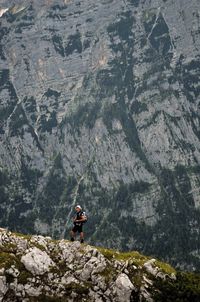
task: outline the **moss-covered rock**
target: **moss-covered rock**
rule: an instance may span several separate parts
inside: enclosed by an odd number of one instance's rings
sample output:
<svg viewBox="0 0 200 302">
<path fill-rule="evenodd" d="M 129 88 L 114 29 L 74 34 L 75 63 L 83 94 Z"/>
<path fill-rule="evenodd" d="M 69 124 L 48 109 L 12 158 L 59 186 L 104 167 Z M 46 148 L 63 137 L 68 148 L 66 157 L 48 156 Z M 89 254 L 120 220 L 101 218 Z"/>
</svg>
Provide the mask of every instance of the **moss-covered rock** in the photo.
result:
<svg viewBox="0 0 200 302">
<path fill-rule="evenodd" d="M 101 247 L 94 247 L 78 242 L 70 242 L 65 240 L 57 241 L 47 237 L 39 236 L 25 236 L 21 234 L 15 234 L 1 229 L 0 244 L 1 248 L 0 255 L 0 276 L 6 282 L 3 287 L 7 286 L 4 292 L 5 299 L 12 297 L 14 302 L 17 296 L 21 298 L 25 295 L 28 301 L 61 301 L 96 301 L 97 297 L 101 297 L 103 301 L 109 298 L 111 302 L 115 299 L 121 302 L 136 301 L 185 301 L 192 301 L 197 302 L 200 297 L 200 275 L 191 273 L 182 273 L 178 272 L 168 264 L 141 254 L 137 251 L 127 252 L 122 252 Z"/>
</svg>

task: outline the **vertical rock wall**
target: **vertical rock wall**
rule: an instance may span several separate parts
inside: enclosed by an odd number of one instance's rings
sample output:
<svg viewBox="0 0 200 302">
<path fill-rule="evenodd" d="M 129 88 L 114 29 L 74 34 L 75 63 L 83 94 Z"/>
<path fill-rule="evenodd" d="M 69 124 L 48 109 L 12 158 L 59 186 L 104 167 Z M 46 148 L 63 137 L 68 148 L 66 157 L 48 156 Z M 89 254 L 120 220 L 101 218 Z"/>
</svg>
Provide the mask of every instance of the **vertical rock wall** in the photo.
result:
<svg viewBox="0 0 200 302">
<path fill-rule="evenodd" d="M 70 216 L 72 207 L 78 202 L 82 204 L 88 213 L 89 221 L 85 227 L 88 239 L 92 243 L 97 243 L 126 250 L 137 249 L 150 254 L 158 255 L 178 266 L 193 269 L 199 268 L 198 252 L 200 247 L 199 236 L 200 217 L 199 172 L 200 149 L 199 136 L 199 70 L 200 66 L 199 51 L 199 1 L 168 0 L 146 1 L 139 0 L 111 1 L 39 1 L 1 1 L 0 14 L 0 199 L 0 223 L 13 229 L 52 235 L 57 238 L 66 237 L 71 224 Z"/>
</svg>

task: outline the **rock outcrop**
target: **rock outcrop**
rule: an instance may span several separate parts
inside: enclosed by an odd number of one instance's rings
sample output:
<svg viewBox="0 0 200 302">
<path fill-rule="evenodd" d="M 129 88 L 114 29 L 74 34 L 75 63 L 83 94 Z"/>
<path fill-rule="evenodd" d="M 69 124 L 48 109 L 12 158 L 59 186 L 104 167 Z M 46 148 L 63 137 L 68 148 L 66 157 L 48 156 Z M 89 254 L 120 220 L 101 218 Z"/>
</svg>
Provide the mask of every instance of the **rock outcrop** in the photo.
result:
<svg viewBox="0 0 200 302">
<path fill-rule="evenodd" d="M 200 64 L 200 23 L 199 0 L 60 0 L 1 0 L 0 7 L 0 225 L 15 231 L 38 233 L 60 239 L 65 237 L 65 231 L 70 228 L 71 210 L 77 202 L 82 204 L 90 217 L 86 226 L 90 243 L 126 250 L 134 249 L 160 257 L 180 268 L 191 270 L 200 270 L 199 248 L 200 210 L 200 117 L 199 104 L 200 82 L 199 78 Z"/>
<path fill-rule="evenodd" d="M 165 297 L 166 292 L 171 290 L 171 301 L 184 301 L 182 300 L 175 300 L 183 297 L 187 291 L 187 301 L 197 302 L 200 297 L 200 291 L 199 286 L 200 276 L 190 274 L 190 279 L 185 277 L 185 281 L 181 280 L 180 276 L 172 267 L 157 260 L 143 256 L 137 252 L 123 253 L 112 250 L 107 250 L 103 248 L 99 248 L 84 244 L 77 241 L 71 242 L 65 240 L 57 241 L 48 237 L 36 236 L 27 236 L 20 234 L 15 234 L 5 230 L 0 232 L 0 302 L 64 301 L 111 302 L 145 301 L 149 302 L 160 301 Z M 180 281 L 182 288 L 177 289 Z M 190 287 L 192 283 L 194 287 Z"/>
</svg>

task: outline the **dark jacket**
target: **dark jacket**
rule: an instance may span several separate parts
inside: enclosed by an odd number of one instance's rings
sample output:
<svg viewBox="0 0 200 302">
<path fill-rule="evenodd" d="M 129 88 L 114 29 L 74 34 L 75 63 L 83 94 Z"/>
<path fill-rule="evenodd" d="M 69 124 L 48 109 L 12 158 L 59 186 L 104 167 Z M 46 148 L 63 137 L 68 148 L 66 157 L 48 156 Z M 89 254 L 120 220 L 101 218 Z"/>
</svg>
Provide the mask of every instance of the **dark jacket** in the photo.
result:
<svg viewBox="0 0 200 302">
<path fill-rule="evenodd" d="M 78 220 L 80 220 L 84 217 L 82 216 L 86 217 L 85 214 L 85 212 L 81 211 L 77 212 L 76 212 L 74 216 L 74 220 Z M 74 222 L 74 225 L 81 225 L 85 223 L 85 221 L 76 222 L 78 221 L 75 222 L 75 221 Z"/>
</svg>

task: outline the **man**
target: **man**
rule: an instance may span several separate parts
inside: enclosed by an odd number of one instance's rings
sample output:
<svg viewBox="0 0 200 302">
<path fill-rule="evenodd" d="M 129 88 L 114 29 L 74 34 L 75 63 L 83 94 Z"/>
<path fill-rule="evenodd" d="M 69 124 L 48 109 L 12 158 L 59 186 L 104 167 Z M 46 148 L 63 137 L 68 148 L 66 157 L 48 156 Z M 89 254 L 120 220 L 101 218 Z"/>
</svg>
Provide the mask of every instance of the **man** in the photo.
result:
<svg viewBox="0 0 200 302">
<path fill-rule="evenodd" d="M 84 234 L 82 229 L 83 227 L 84 222 L 88 221 L 87 220 L 87 218 L 80 205 L 77 205 L 75 208 L 76 213 L 73 219 L 74 226 L 73 227 L 70 233 L 71 237 L 71 241 L 74 241 L 75 239 L 76 233 L 79 232 L 80 236 L 80 240 L 82 244 L 84 241 Z"/>
</svg>

